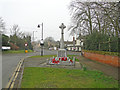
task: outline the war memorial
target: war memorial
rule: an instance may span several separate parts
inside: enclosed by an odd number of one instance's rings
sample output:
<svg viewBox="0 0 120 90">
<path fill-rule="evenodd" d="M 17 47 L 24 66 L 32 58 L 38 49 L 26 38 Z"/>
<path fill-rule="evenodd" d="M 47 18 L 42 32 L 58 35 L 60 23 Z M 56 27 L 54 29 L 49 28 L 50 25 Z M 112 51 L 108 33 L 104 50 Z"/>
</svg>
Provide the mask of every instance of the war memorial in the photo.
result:
<svg viewBox="0 0 120 90">
<path fill-rule="evenodd" d="M 60 44 L 60 48 L 57 53 L 57 57 L 53 57 L 49 59 L 51 60 L 48 60 L 48 64 L 51 65 L 75 65 L 75 58 L 73 58 L 73 60 L 68 57 L 67 56 L 67 52 L 64 48 L 64 30 L 66 27 L 63 22 L 59 27 L 61 30 L 61 35 Z"/>
</svg>

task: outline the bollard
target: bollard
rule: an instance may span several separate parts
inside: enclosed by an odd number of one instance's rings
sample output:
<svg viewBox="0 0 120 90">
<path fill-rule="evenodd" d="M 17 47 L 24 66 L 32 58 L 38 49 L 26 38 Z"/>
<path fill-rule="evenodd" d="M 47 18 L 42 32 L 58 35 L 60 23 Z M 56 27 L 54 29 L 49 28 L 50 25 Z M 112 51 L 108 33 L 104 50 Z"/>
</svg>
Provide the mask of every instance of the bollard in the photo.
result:
<svg viewBox="0 0 120 90">
<path fill-rule="evenodd" d="M 25 53 L 28 53 L 28 50 L 25 50 Z"/>
</svg>

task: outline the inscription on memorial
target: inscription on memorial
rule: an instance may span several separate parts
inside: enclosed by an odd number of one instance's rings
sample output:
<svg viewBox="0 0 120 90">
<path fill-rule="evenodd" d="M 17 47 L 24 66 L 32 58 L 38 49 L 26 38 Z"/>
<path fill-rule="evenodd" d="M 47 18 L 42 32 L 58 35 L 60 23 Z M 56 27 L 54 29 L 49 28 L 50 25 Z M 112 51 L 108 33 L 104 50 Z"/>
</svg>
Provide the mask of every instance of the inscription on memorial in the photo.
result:
<svg viewBox="0 0 120 90">
<path fill-rule="evenodd" d="M 58 54 L 57 57 L 67 57 L 66 52 L 66 50 L 62 49 L 64 50 L 58 50 Z"/>
</svg>

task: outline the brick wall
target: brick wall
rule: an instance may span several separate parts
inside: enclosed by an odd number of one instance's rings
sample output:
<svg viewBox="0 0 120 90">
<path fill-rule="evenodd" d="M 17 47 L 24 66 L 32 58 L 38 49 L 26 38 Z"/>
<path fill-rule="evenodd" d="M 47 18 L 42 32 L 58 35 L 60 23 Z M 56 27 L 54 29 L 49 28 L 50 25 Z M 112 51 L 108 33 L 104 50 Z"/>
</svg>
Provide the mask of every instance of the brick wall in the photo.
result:
<svg viewBox="0 0 120 90">
<path fill-rule="evenodd" d="M 97 61 L 103 63 L 111 65 L 116 67 L 120 67 L 120 58 L 119 58 L 116 56 L 104 55 L 92 53 L 84 52 L 84 54 L 83 54 L 86 58 Z"/>
</svg>

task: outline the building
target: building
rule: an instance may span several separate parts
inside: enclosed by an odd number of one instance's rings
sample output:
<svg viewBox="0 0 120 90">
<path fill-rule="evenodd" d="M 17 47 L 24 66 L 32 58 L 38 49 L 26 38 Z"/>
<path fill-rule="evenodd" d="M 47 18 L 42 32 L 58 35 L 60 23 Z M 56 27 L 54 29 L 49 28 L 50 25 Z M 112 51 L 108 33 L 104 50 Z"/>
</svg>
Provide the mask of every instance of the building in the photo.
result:
<svg viewBox="0 0 120 90">
<path fill-rule="evenodd" d="M 70 51 L 80 51 L 81 52 L 83 45 L 83 39 L 80 39 L 80 37 L 76 38 L 76 41 L 74 37 L 73 36 L 73 41 L 72 42 L 67 44 L 67 50 Z"/>
</svg>

